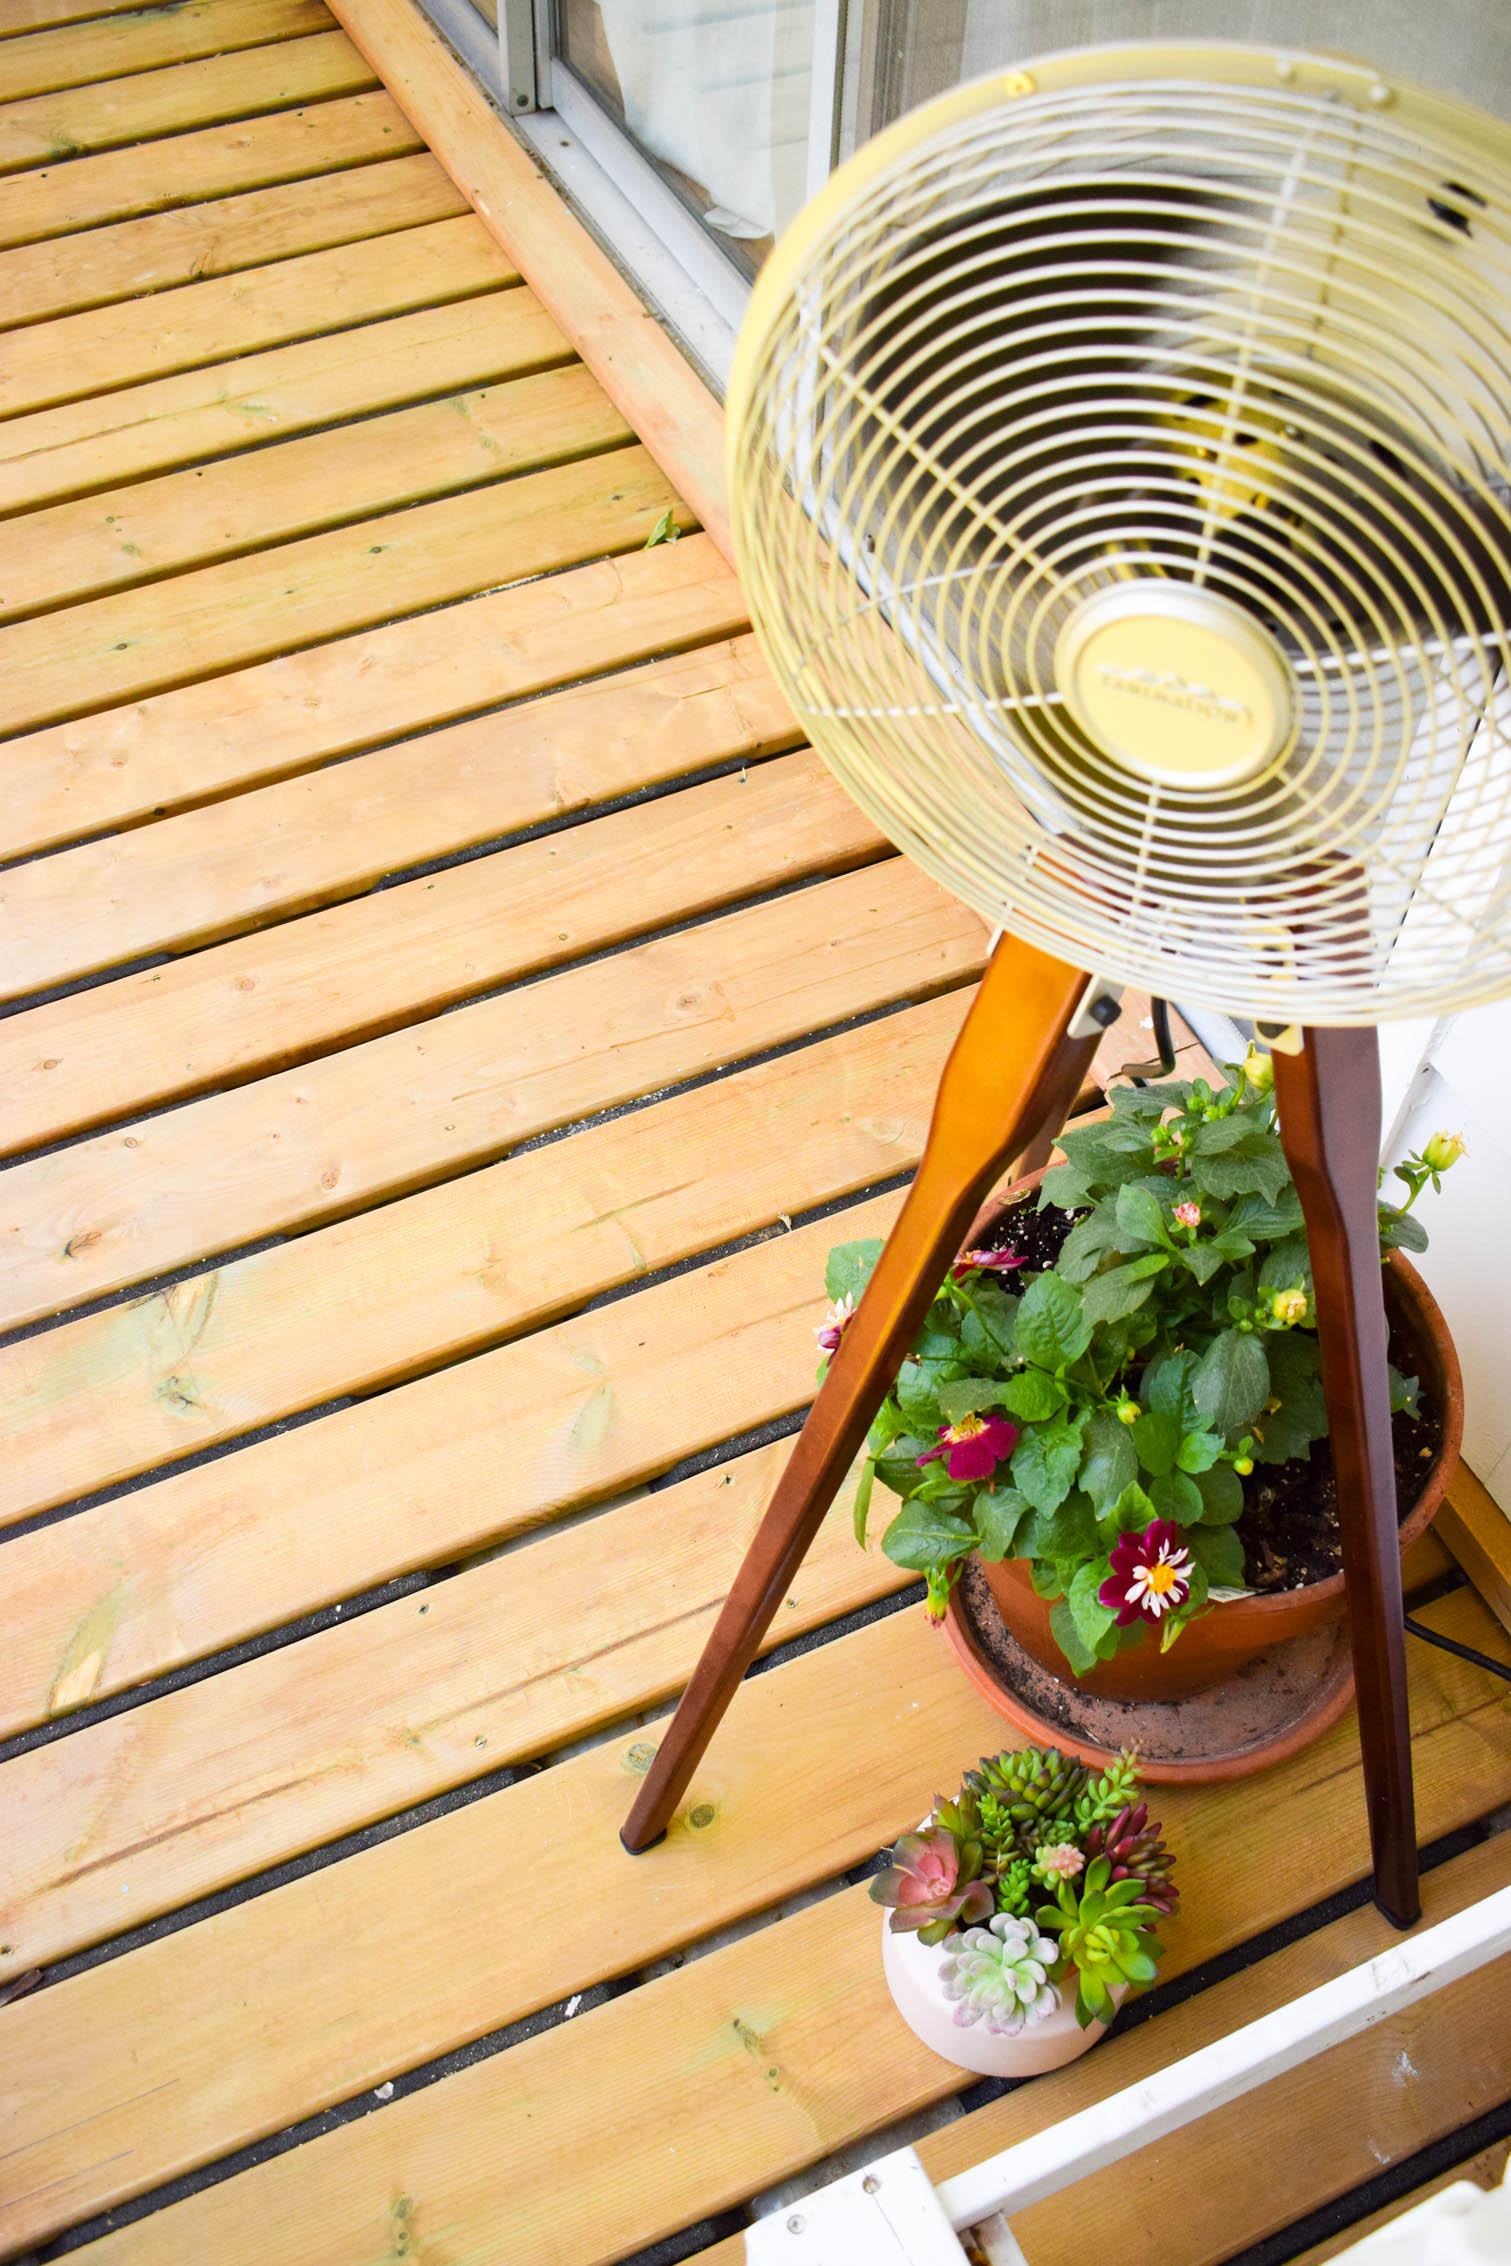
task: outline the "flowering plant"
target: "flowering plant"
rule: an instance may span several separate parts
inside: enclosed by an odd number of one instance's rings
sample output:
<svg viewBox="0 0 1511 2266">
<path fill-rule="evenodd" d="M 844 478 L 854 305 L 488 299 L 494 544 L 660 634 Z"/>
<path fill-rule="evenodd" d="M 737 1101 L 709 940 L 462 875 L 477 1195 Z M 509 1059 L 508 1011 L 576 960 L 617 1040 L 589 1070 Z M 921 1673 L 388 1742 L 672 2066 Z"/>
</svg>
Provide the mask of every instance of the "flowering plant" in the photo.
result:
<svg viewBox="0 0 1511 2266">
<path fill-rule="evenodd" d="M 1062 1136 L 1063 1161 L 1044 1175 L 1039 1207 L 1072 1221 L 1050 1266 L 1036 1266 L 1001 1233 L 995 1247 L 967 1249 L 953 1265 L 872 1428 L 855 1509 L 862 1543 L 875 1478 L 903 1500 L 882 1544 L 891 1559 L 926 1576 L 929 1611 L 937 1618 L 968 1555 L 1028 1560 L 1060 1649 L 1077 1675 L 1153 1630 L 1167 1648 L 1208 1601 L 1244 1591 L 1245 1551 L 1235 1529 L 1254 1467 L 1303 1460 L 1327 1429 L 1307 1244 L 1299 1200 L 1279 1141 L 1269 1060 L 1254 1052 L 1216 1091 L 1204 1080 L 1114 1089 L 1111 1115 Z M 1459 1137 L 1440 1133 L 1397 1168 L 1407 1200 L 1380 1204 L 1381 1250 L 1426 1248 L 1412 1205 L 1464 1151 Z M 819 1336 L 826 1360 L 838 1347 L 881 1245 L 855 1242 L 832 1251 L 825 1280 L 833 1306 Z M 1392 1408 L 1416 1408 L 1417 1384 L 1391 1371 Z"/>
<path fill-rule="evenodd" d="M 945 1949 L 939 1982 L 961 2028 L 980 2022 L 991 2032 L 1014 2035 L 1053 2012 L 1073 1984 L 1080 2024 L 1111 2017 L 1116 1988 L 1152 1981 L 1161 1949 L 1152 1929 L 1177 1906 L 1172 1857 L 1141 1799 L 1135 1760 L 1126 1754 L 1101 1774 L 1054 1749 L 1029 1748 L 982 1759 L 952 1799 L 937 1798 L 933 1818 L 921 1833 L 902 1837 L 869 1892 L 891 1911 L 890 1927 Z"/>
</svg>

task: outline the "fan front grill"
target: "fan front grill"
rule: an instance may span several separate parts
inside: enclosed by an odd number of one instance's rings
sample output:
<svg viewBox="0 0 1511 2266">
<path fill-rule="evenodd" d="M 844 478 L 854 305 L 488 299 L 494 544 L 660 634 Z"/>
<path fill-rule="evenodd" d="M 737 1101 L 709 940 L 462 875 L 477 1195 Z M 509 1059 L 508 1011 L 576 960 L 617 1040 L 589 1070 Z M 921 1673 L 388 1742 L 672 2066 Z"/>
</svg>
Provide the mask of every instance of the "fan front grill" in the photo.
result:
<svg viewBox="0 0 1511 2266">
<path fill-rule="evenodd" d="M 1214 48 L 1197 77 L 1119 80 L 1115 72 L 1008 100 L 984 84 L 966 115 L 951 97 L 851 193 L 839 175 L 828 224 L 755 302 L 731 437 L 739 560 L 763 646 L 816 747 L 892 838 L 987 917 L 1067 958 L 1229 1012 L 1327 1025 L 1444 1009 L 1511 989 L 1511 780 L 1505 699 L 1511 596 L 1511 168 L 1490 137 L 1457 137 L 1401 100 L 1386 110 L 1253 75 L 1253 52 Z M 1240 607 L 1278 653 L 1292 692 L 1285 741 L 1254 777 L 1188 789 L 1150 782 L 1076 723 L 1055 670 L 1061 631 L 1093 592 L 1174 583 Z M 1207 687 L 1155 678 L 1149 698 L 1199 702 Z"/>
</svg>

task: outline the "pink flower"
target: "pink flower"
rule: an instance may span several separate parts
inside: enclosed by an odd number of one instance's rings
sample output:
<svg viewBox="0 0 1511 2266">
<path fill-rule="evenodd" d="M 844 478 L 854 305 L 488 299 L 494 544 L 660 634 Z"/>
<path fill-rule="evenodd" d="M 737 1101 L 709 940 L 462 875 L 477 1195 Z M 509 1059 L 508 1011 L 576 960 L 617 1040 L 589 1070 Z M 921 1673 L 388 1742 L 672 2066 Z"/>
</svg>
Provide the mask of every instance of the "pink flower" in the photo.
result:
<svg viewBox="0 0 1511 2266">
<path fill-rule="evenodd" d="M 818 1347 L 827 1356 L 831 1356 L 837 1351 L 847 1327 L 855 1312 L 855 1300 L 853 1294 L 847 1292 L 841 1299 L 831 1304 L 824 1323 L 816 1329 Z"/>
<path fill-rule="evenodd" d="M 1128 1625 L 1140 1616 L 1156 1626 L 1164 1614 L 1184 1604 L 1191 1587 L 1192 1560 L 1180 1541 L 1180 1529 L 1171 1521 L 1155 1519 L 1141 1535 L 1124 1534 L 1110 1553 L 1111 1574 L 1098 1591 L 1099 1603 L 1116 1610 L 1117 1625 Z"/>
<path fill-rule="evenodd" d="M 1081 1873 L 1086 1861 L 1082 1852 L 1073 1843 L 1062 1842 L 1041 1846 L 1037 1849 L 1034 1869 L 1047 1881 L 1054 1879 L 1073 1879 Z"/>
<path fill-rule="evenodd" d="M 1193 1229 L 1199 1225 L 1202 1215 L 1199 1203 L 1187 1200 L 1176 1204 L 1173 1208 L 1173 1217 L 1176 1222 L 1185 1227 Z"/>
<path fill-rule="evenodd" d="M 997 1250 L 973 1249 L 962 1252 L 952 1264 L 951 1274 L 956 1280 L 972 1272 L 995 1273 L 1013 1271 L 1027 1264 L 1027 1256 L 1006 1248 Z"/>
<path fill-rule="evenodd" d="M 972 1482 L 988 1478 L 999 1463 L 1012 1454 L 1022 1434 L 1019 1426 L 1003 1417 L 968 1414 L 955 1424 L 940 1426 L 937 1444 L 915 1459 L 920 1466 L 937 1458 L 945 1458 L 950 1479 Z"/>
</svg>

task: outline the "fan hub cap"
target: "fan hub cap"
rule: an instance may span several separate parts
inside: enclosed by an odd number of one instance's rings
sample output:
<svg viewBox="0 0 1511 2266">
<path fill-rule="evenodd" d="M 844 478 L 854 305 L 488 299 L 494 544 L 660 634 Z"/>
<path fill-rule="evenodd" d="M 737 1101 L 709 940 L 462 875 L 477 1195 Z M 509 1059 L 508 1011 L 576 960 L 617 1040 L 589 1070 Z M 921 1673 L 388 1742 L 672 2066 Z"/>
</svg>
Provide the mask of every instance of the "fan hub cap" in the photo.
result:
<svg viewBox="0 0 1511 2266">
<path fill-rule="evenodd" d="M 1097 591 L 1078 604 L 1061 631 L 1055 650 L 1056 683 L 1077 723 L 1102 751 L 1140 777 L 1187 791 L 1230 787 L 1250 780 L 1274 760 L 1292 734 L 1293 698 L 1290 679 L 1278 646 L 1266 630 L 1237 604 L 1205 588 L 1145 576 Z"/>
</svg>

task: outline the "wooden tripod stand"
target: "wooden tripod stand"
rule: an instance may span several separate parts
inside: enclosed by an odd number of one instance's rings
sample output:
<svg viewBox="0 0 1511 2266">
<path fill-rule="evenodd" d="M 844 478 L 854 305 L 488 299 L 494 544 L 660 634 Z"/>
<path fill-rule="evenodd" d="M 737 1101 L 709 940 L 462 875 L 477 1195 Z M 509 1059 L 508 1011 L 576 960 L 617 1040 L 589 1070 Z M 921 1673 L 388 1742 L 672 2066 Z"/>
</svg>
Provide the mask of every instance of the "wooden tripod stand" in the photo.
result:
<svg viewBox="0 0 1511 2266">
<path fill-rule="evenodd" d="M 796 1573 L 985 1195 L 1007 1163 L 1045 1131 L 1058 1131 L 1090 1063 L 1100 1031 L 1084 1014 L 1089 977 L 1022 942 L 1006 937 L 997 950 L 943 1072 L 924 1155 L 910 1192 L 623 1829 L 624 1847 L 636 1854 L 656 1844 Z M 1377 1040 L 1372 1029 L 1307 1029 L 1300 1054 L 1274 1056 L 1281 1136 L 1301 1200 L 1311 1252 L 1325 1396 L 1333 1449 L 1377 1906 L 1396 1926 L 1411 1926 L 1420 1911 L 1404 1656 L 1404 1631 L 1376 1198 L 1381 1109 Z"/>
</svg>

